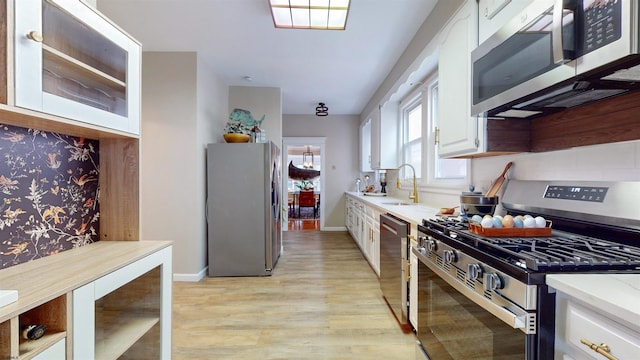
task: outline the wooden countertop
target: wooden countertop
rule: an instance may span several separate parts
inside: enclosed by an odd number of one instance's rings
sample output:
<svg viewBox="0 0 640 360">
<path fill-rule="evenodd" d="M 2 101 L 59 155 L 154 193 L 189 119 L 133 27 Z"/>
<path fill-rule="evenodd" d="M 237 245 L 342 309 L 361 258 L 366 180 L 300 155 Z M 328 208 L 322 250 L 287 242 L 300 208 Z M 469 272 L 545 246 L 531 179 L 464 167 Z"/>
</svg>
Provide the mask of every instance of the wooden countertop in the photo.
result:
<svg viewBox="0 0 640 360">
<path fill-rule="evenodd" d="M 7 290 L 18 290 L 19 297 L 17 301 L 0 308 L 0 322 L 5 321 L 41 304 L 62 295 L 153 253 L 171 245 L 172 241 L 99 241 L 88 245 L 0 270 L 0 289 Z"/>
</svg>

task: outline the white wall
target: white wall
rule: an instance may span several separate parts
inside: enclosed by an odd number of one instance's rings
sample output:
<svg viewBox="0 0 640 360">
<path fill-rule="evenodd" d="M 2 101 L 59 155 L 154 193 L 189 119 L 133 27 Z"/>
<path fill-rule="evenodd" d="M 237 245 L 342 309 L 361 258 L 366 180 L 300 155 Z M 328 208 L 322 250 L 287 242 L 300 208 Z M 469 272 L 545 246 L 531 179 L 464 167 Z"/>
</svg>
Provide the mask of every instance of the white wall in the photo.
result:
<svg viewBox="0 0 640 360">
<path fill-rule="evenodd" d="M 314 115 L 283 115 L 283 137 L 326 137 L 325 151 L 322 155 L 325 159 L 325 182 L 322 186 L 322 200 L 324 204 L 324 227 L 329 228 L 345 228 L 345 213 L 344 192 L 353 190 L 356 178 L 360 176 L 358 160 L 359 117 L 346 115 L 330 115 L 326 117 L 318 117 Z"/>
<path fill-rule="evenodd" d="M 540 153 L 528 153 L 496 157 L 476 159 L 472 160 L 472 175 L 478 190 L 483 191 L 487 189 L 492 181 L 499 176 L 508 162 L 513 160 L 514 164 L 509 173 L 508 178 L 530 180 L 577 180 L 636 181 L 640 180 L 640 141 L 627 142 L 580 147 L 564 150 Z"/>
<path fill-rule="evenodd" d="M 141 240 L 174 240 L 174 273 L 176 278 L 184 280 L 194 280 L 203 275 L 206 265 L 206 225 L 205 212 L 206 190 L 206 171 L 205 152 L 206 144 L 220 138 L 227 116 L 228 88 L 213 71 L 200 61 L 195 52 L 143 52 L 142 99 L 141 184 Z"/>
</svg>

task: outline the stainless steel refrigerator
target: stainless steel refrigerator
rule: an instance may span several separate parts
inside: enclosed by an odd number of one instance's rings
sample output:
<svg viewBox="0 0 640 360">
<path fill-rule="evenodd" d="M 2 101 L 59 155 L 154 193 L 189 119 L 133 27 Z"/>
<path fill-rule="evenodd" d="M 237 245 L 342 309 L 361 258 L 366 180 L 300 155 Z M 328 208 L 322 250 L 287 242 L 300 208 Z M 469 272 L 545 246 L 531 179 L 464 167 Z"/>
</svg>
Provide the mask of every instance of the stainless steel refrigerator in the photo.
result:
<svg viewBox="0 0 640 360">
<path fill-rule="evenodd" d="M 280 256 L 282 244 L 281 233 L 280 177 L 281 179 L 280 150 L 272 141 L 267 143 L 221 143 L 209 144 L 207 148 L 207 173 L 208 177 L 207 210 L 208 234 L 208 276 L 262 276 L 271 275 Z"/>
</svg>

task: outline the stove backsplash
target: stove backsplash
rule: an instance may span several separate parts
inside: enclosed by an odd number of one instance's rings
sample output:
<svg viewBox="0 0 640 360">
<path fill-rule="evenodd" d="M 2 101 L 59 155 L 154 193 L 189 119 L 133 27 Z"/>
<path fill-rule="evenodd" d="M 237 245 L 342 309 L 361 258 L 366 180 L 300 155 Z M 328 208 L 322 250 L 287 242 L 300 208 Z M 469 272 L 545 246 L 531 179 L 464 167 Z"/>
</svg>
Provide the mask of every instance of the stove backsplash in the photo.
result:
<svg viewBox="0 0 640 360">
<path fill-rule="evenodd" d="M 99 141 L 54 133 L 0 124 L 0 192 L 2 199 L 0 206 L 0 269 L 5 268 L 81 246 L 98 240 L 99 228 Z"/>
<path fill-rule="evenodd" d="M 472 159 L 471 181 L 475 186 L 477 191 L 486 192 L 491 184 L 504 168 L 505 164 L 512 160 L 514 164 L 508 173 L 507 178 L 523 180 L 577 180 L 600 181 L 640 181 L 640 141 L 632 141 L 617 143 L 579 147 L 558 151 L 539 153 L 530 153 Z M 503 194 L 506 186 L 503 186 L 499 195 Z"/>
</svg>

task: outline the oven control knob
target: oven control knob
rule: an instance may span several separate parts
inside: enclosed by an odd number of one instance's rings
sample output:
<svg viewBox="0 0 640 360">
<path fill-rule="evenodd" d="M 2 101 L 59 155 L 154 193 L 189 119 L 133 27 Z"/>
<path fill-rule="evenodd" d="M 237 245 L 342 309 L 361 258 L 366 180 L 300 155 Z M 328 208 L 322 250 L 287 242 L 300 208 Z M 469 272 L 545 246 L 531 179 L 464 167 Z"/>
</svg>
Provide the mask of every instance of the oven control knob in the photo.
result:
<svg viewBox="0 0 640 360">
<path fill-rule="evenodd" d="M 431 252 L 435 252 L 437 249 L 437 241 L 431 237 L 429 237 L 429 238 L 426 242 L 426 248 Z"/>
<path fill-rule="evenodd" d="M 496 290 L 505 288 L 502 280 L 498 274 L 494 273 L 488 273 L 484 275 L 484 287 L 486 291 Z"/>
<path fill-rule="evenodd" d="M 481 278 L 482 276 L 482 269 L 479 264 L 475 263 L 470 263 L 472 264 L 468 264 L 467 274 L 467 278 L 470 280 L 476 280 Z"/>
<path fill-rule="evenodd" d="M 445 250 L 443 251 L 444 263 L 447 264 L 451 264 L 456 262 L 457 260 L 457 255 L 455 251 L 453 250 Z"/>
<path fill-rule="evenodd" d="M 425 236 L 418 236 L 418 242 L 419 246 L 424 246 L 425 242 L 426 244 L 427 238 L 426 236 Z"/>
</svg>

